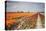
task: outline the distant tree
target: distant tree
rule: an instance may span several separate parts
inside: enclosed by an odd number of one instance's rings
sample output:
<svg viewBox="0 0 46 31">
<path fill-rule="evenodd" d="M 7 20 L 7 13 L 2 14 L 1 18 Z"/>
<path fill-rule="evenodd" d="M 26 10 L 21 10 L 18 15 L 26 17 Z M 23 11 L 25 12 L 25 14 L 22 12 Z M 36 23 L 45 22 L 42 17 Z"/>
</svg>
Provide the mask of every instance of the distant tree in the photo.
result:
<svg viewBox="0 0 46 31">
<path fill-rule="evenodd" d="M 16 12 L 19 13 L 19 11 Z"/>
<path fill-rule="evenodd" d="M 24 13 L 22 10 L 21 13 Z"/>
</svg>

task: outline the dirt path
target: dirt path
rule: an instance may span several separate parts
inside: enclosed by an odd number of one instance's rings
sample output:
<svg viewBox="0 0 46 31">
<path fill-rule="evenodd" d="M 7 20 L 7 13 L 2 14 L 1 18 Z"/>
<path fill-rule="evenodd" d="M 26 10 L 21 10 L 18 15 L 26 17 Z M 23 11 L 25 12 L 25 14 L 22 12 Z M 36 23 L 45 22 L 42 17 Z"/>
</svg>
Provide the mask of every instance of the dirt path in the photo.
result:
<svg viewBox="0 0 46 31">
<path fill-rule="evenodd" d="M 37 29 L 42 28 L 41 18 L 40 17 L 38 13 L 38 16 L 36 26 L 35 28 Z"/>
</svg>

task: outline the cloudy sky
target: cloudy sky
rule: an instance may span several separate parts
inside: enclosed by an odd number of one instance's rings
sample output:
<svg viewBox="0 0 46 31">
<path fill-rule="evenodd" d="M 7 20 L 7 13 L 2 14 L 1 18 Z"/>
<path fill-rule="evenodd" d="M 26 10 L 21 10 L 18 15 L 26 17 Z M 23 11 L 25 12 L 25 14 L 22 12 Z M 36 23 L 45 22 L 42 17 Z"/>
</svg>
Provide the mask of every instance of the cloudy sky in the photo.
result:
<svg viewBox="0 0 46 31">
<path fill-rule="evenodd" d="M 6 6 L 7 12 L 13 12 L 20 11 L 29 12 L 27 11 L 34 12 L 44 12 L 44 7 L 45 9 L 44 4 L 44 3 L 32 2 L 22 2 L 14 1 L 11 1 L 7 2 L 7 8 Z"/>
</svg>

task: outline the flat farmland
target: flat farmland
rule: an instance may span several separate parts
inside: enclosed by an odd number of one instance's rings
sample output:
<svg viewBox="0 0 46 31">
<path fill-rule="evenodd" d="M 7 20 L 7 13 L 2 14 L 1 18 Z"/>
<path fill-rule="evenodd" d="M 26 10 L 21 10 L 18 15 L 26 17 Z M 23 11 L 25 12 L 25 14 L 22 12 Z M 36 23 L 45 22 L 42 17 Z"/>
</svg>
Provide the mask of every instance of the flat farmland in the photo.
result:
<svg viewBox="0 0 46 31">
<path fill-rule="evenodd" d="M 44 22 L 42 22 L 42 21 L 44 21 L 44 15 L 40 14 L 40 13 L 31 13 L 32 12 L 28 13 L 26 12 L 26 13 L 16 13 L 16 12 L 8 12 L 6 13 L 6 26 L 9 27 L 8 29 L 10 28 L 11 29 L 10 27 L 12 27 L 12 25 L 15 25 L 15 27 L 17 26 L 17 28 L 14 29 L 24 29 L 24 28 L 26 29 L 27 28 L 28 29 L 28 28 L 35 28 L 36 25 L 37 19 L 38 18 L 38 15 L 40 16 L 42 24 L 43 23 L 43 27 L 44 27 Z M 25 25 L 28 26 L 25 28 Z M 18 28 L 20 26 L 21 28 Z M 18 25 L 21 24 L 21 25 Z M 24 22 L 24 21 L 26 21 Z M 23 24 L 24 23 L 24 24 Z M 14 26 L 13 27 L 14 27 Z"/>
<path fill-rule="evenodd" d="M 11 12 L 7 12 L 6 15 L 6 25 L 9 26 L 11 25 L 9 24 L 12 24 L 16 22 L 16 18 L 15 20 L 14 18 L 26 16 L 24 17 L 29 16 L 31 16 L 35 14 L 36 13 L 19 13 Z"/>
</svg>

